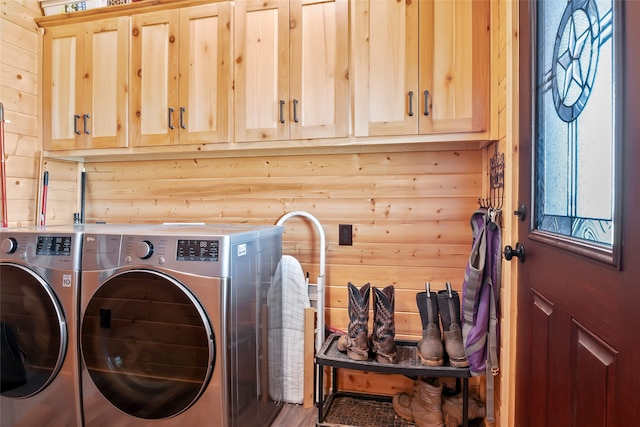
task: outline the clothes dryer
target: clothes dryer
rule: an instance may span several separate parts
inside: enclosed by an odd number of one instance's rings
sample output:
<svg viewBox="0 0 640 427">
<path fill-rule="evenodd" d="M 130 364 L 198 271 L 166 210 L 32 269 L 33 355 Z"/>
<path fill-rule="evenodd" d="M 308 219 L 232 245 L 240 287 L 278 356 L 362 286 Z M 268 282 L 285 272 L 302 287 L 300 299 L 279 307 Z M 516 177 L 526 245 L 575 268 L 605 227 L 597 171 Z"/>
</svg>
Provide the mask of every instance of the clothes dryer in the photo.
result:
<svg viewBox="0 0 640 427">
<path fill-rule="evenodd" d="M 269 372 L 268 341 L 279 339 L 269 335 L 267 294 L 282 251 L 282 226 L 218 225 L 176 225 L 152 227 L 136 231 L 93 233 L 89 230 L 84 234 L 80 313 L 81 383 L 85 425 L 89 427 L 198 426 L 269 426 L 280 409 L 280 396 L 269 395 L 269 381 L 280 381 L 279 373 Z"/>
<path fill-rule="evenodd" d="M 76 339 L 80 260 L 82 239 L 81 234 L 72 227 L 56 227 L 55 231 L 46 228 L 34 227 L 21 229 L 5 229 L 0 231 L 1 248 L 0 253 L 0 344 L 3 350 L 0 358 L 1 370 L 0 425 L 4 427 L 70 427 L 82 425 L 80 401 L 78 355 Z"/>
</svg>

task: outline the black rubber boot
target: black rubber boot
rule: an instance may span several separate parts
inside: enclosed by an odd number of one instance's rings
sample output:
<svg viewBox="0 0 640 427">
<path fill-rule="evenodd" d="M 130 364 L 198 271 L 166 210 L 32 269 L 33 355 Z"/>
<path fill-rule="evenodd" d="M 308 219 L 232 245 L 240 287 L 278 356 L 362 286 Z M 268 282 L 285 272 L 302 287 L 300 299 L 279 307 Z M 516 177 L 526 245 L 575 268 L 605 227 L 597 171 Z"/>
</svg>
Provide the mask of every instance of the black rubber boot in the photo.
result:
<svg viewBox="0 0 640 427">
<path fill-rule="evenodd" d="M 460 309 L 460 300 L 457 292 L 451 290 L 451 284 L 447 282 L 447 289 L 438 291 L 437 296 L 438 304 L 442 325 L 445 346 L 445 350 L 449 357 L 450 365 L 454 367 L 468 367 L 469 365 L 465 354 L 462 336 Z"/>
<path fill-rule="evenodd" d="M 417 353 L 423 365 L 430 366 L 439 366 L 443 365 L 443 348 L 439 322 L 438 309 L 438 302 L 436 292 L 431 292 L 427 283 L 427 291 L 416 294 L 416 300 L 421 318 L 422 326 L 422 338 L 417 345 Z"/>
</svg>

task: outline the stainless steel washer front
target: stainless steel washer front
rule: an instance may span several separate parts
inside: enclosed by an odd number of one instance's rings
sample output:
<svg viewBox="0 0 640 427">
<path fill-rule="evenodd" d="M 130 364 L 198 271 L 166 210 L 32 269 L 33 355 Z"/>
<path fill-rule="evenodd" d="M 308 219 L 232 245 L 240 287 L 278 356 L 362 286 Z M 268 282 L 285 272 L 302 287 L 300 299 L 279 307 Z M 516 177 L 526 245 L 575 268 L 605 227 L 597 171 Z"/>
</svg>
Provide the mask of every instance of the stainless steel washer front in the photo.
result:
<svg viewBox="0 0 640 427">
<path fill-rule="evenodd" d="M 255 316 L 257 296 L 264 294 L 281 255 L 281 227 L 179 226 L 157 226 L 135 232 L 115 233 L 85 233 L 84 238 L 80 314 L 81 380 L 85 425 L 89 427 L 126 426 L 267 426 L 280 408 L 265 390 L 259 390 L 258 376 L 264 363 L 257 351 L 260 327 Z M 252 308 L 238 313 L 230 307 L 240 291 L 252 295 L 246 306 Z M 262 386 L 268 386 L 268 372 L 264 371 Z"/>
<path fill-rule="evenodd" d="M 0 258 L 0 344 L 2 348 L 0 362 L 2 366 L 0 408 L 0 424 L 4 427 L 23 427 L 42 426 L 63 427 L 82 426 L 79 384 L 78 353 L 76 343 L 77 311 L 82 235 L 71 227 L 59 228 L 54 231 L 42 228 L 4 230 L 0 232 L 1 249 Z"/>
</svg>

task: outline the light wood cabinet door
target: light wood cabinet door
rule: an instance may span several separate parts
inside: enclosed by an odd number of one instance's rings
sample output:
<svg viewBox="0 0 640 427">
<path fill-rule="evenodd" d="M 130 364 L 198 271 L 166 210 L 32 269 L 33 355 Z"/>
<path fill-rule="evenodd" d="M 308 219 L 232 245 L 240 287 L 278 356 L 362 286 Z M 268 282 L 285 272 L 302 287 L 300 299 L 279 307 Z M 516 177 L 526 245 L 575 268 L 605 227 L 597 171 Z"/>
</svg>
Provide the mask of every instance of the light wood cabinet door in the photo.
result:
<svg viewBox="0 0 640 427">
<path fill-rule="evenodd" d="M 84 148 L 104 148 L 123 147 L 127 146 L 128 116 L 129 28 L 130 20 L 127 16 L 111 19 L 86 23 L 85 50 L 84 98 L 85 112 L 89 117 L 82 117 L 83 127 L 86 123 L 88 131 L 83 129 L 85 134 L 85 141 Z"/>
<path fill-rule="evenodd" d="M 354 77 L 354 132 L 356 136 L 399 135 L 487 131 L 487 112 L 490 106 L 489 92 L 490 74 L 490 12 L 488 0 L 435 1 L 425 0 L 402 2 L 368 0 L 357 0 L 352 3 L 354 52 L 352 65 Z"/>
<path fill-rule="evenodd" d="M 43 40 L 43 141 L 45 150 L 60 150 L 82 148 L 84 135 L 77 133 L 81 129 L 80 118 L 84 110 L 83 90 L 84 80 L 84 24 L 77 24 L 46 28 Z"/>
<path fill-rule="evenodd" d="M 122 147 L 127 145 L 127 103 L 128 35 L 129 17 L 122 17 L 86 23 L 47 28 L 43 40 L 43 128 L 44 146 L 46 150 L 66 150 L 103 147 Z"/>
<path fill-rule="evenodd" d="M 178 106 L 179 144 L 230 142 L 231 132 L 231 117 L 233 112 L 232 93 L 232 84 L 233 80 L 232 69 L 231 30 L 232 26 L 231 5 L 227 2 L 185 8 L 180 11 L 179 68 L 179 99 Z"/>
<path fill-rule="evenodd" d="M 465 0 L 463 1 L 420 1 L 419 6 L 420 37 L 419 70 L 421 111 L 419 129 L 420 134 L 488 131 L 488 114 L 490 103 L 490 0 Z M 425 108 L 425 91 L 427 91 L 426 104 Z"/>
<path fill-rule="evenodd" d="M 289 139 L 289 38 L 289 2 L 276 0 L 238 0 L 235 5 L 234 18 L 234 47 L 235 51 L 234 70 L 235 84 L 234 88 L 235 110 L 235 141 L 246 141 L 279 140 Z"/>
<path fill-rule="evenodd" d="M 133 15 L 131 29 L 131 56 L 130 79 L 131 83 L 130 106 L 130 139 L 133 146 L 148 146 L 178 144 L 178 51 L 179 12 L 175 10 L 162 11 Z"/>
<path fill-rule="evenodd" d="M 290 1 L 290 96 L 288 100 L 291 114 L 286 118 L 290 125 L 290 135 L 292 139 L 348 137 L 349 110 L 348 41 L 348 0 L 328 0 L 326 1 Z"/>
<path fill-rule="evenodd" d="M 348 136 L 349 111 L 348 40 L 348 0 L 305 1 L 299 0 L 262 2 L 248 0 L 236 2 L 234 46 L 236 50 L 235 59 L 235 141 L 253 141 L 344 137 Z"/>
</svg>

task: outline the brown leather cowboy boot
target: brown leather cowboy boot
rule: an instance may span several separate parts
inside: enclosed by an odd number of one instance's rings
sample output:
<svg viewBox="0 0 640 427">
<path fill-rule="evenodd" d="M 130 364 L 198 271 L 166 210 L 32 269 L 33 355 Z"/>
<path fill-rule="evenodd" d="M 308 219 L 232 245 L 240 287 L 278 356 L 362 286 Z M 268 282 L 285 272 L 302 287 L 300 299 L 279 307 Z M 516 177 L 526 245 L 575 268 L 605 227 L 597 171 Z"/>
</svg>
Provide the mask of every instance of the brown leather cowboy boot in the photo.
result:
<svg viewBox="0 0 640 427">
<path fill-rule="evenodd" d="M 406 420 L 414 422 L 417 427 L 444 427 L 443 421 L 442 404 L 442 392 L 443 386 L 439 383 L 437 379 L 433 380 L 433 384 L 418 379 L 414 381 L 414 389 L 412 395 L 402 392 L 395 395 L 392 400 L 392 404 L 398 416 Z"/>
<path fill-rule="evenodd" d="M 349 301 L 348 306 L 349 320 L 348 334 L 340 337 L 337 344 L 340 351 L 347 352 L 347 356 L 354 360 L 368 360 L 369 340 L 368 331 L 370 283 L 365 284 L 359 289 L 349 281 L 348 285 Z"/>
<path fill-rule="evenodd" d="M 392 364 L 396 362 L 396 344 L 394 340 L 395 334 L 394 311 L 394 287 L 390 285 L 381 290 L 375 287 L 373 289 L 374 302 L 373 309 L 374 320 L 373 320 L 372 343 L 372 349 L 376 354 L 376 361 L 380 363 L 385 363 Z"/>
</svg>

